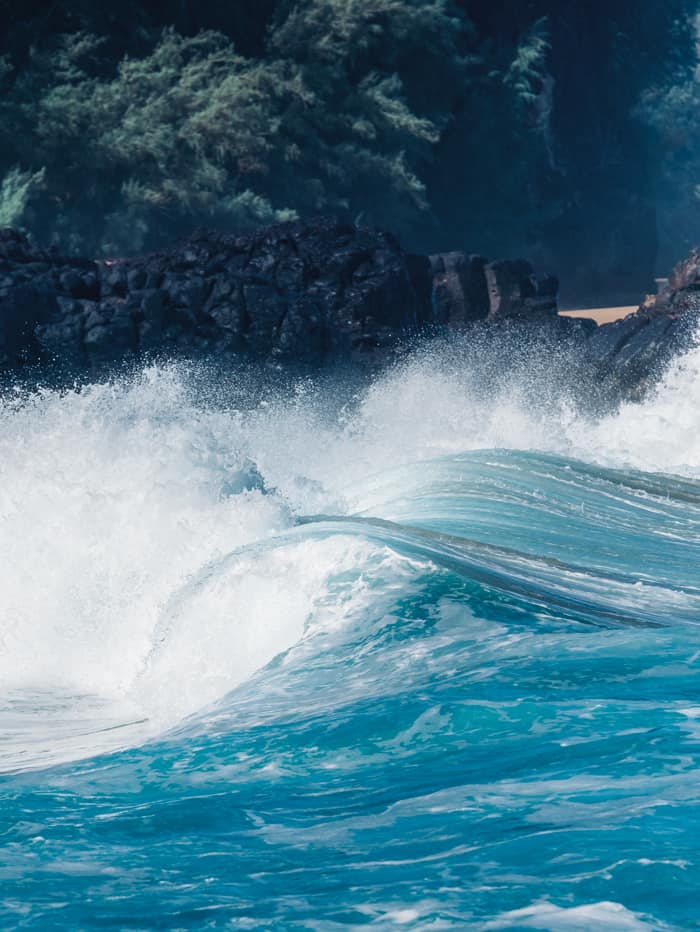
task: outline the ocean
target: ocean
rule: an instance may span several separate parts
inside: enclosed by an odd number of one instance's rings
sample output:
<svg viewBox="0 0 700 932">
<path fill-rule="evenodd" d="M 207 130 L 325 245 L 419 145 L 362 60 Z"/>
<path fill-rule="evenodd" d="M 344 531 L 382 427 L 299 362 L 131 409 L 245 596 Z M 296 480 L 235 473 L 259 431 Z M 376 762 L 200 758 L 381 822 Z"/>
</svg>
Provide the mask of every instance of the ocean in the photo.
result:
<svg viewBox="0 0 700 932">
<path fill-rule="evenodd" d="M 6 387 L 0 399 L 0 928 L 5 929 L 150 929 L 668 930 L 700 927 L 700 348 L 677 359 L 645 401 L 587 406 L 568 367 L 544 358 L 511 367 L 501 358 L 470 360 L 454 345 L 422 350 L 365 383 L 341 377 L 283 379 L 242 367 L 224 375 L 202 363 L 155 363 L 90 385 Z"/>
</svg>

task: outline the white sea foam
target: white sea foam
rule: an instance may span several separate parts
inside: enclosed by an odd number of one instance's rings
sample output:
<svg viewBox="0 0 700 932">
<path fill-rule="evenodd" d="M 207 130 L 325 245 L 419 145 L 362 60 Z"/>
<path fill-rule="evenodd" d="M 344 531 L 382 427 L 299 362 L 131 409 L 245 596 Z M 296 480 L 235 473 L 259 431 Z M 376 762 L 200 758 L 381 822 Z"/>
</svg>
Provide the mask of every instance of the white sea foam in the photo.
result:
<svg viewBox="0 0 700 932">
<path fill-rule="evenodd" d="M 596 422 L 581 422 L 574 420 L 567 425 L 566 435 L 573 453 L 585 459 L 618 467 L 630 467 L 642 470 L 673 473 L 694 478 L 700 477 L 700 347 L 695 347 L 675 360 L 656 389 L 644 403 L 626 403 L 615 413 Z"/>
<path fill-rule="evenodd" d="M 560 907 L 546 901 L 541 901 L 524 908 L 503 913 L 493 920 L 485 923 L 480 928 L 485 931 L 528 928 L 550 932 L 588 932 L 599 929 L 608 932 L 649 932 L 668 928 L 665 924 L 650 920 L 625 908 L 621 904 L 606 901 L 573 907 Z"/>
<path fill-rule="evenodd" d="M 318 400 L 300 393 L 294 400 L 275 403 L 249 420 L 246 433 L 252 456 L 266 477 L 296 509 L 314 511 L 362 508 L 360 487 L 372 476 L 393 468 L 466 451 L 495 448 L 544 451 L 578 458 L 598 465 L 700 477 L 700 346 L 679 357 L 655 390 L 643 403 L 625 402 L 616 412 L 600 418 L 585 415 L 576 405 L 577 386 L 570 385 L 560 363 L 553 377 L 542 364 L 506 372 L 485 390 L 470 357 L 467 365 L 458 354 L 427 353 L 396 369 L 370 387 L 354 410 L 343 410 L 342 420 L 328 419 Z"/>
<path fill-rule="evenodd" d="M 167 723 L 217 697 L 300 638 L 334 571 L 345 562 L 368 560 L 348 538 L 317 545 L 292 545 L 240 563 L 239 568 L 205 587 L 172 624 L 167 620 L 170 602 L 205 566 L 233 550 L 271 536 L 293 524 L 294 514 L 351 512 L 362 509 L 367 479 L 388 469 L 462 451 L 499 447 L 557 452 L 608 465 L 700 475 L 700 350 L 694 349 L 676 362 L 653 396 L 643 404 L 626 404 L 616 413 L 597 421 L 574 414 L 570 393 L 547 385 L 546 371 L 508 376 L 484 395 L 477 372 L 461 367 L 455 354 L 443 360 L 437 352 L 413 360 L 379 380 L 351 405 L 303 384 L 295 394 L 248 407 L 205 404 L 189 389 L 188 375 L 176 367 L 150 368 L 129 380 L 75 390 L 3 397 L 0 411 L 0 692 L 54 689 L 136 702 L 146 715 Z"/>
</svg>

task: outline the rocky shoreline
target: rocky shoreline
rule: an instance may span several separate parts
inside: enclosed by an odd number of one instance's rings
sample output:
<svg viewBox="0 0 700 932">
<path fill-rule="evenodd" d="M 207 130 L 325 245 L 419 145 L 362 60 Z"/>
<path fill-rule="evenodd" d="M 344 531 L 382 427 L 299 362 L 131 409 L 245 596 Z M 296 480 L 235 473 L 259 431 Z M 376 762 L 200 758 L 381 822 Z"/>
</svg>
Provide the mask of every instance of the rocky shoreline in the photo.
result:
<svg viewBox="0 0 700 932">
<path fill-rule="evenodd" d="M 379 364 L 416 338 L 450 332 L 489 328 L 496 340 L 504 330 L 527 328 L 575 341 L 598 374 L 627 394 L 641 393 L 662 365 L 689 341 L 700 313 L 700 254 L 695 254 L 675 270 L 664 293 L 645 301 L 635 315 L 598 327 L 592 322 L 558 317 L 558 281 L 551 276 L 539 277 L 525 260 L 490 262 L 483 257 L 454 252 L 429 257 L 407 254 L 391 234 L 367 230 L 331 219 L 273 226 L 243 237 L 202 230 L 170 250 L 134 258 L 97 261 L 65 256 L 38 248 L 22 232 L 0 229 L 0 373 L 17 373 L 29 366 L 55 366 L 65 372 L 83 373 L 149 355 L 256 359 L 264 362 L 317 367 L 339 360 L 355 364 Z"/>
</svg>

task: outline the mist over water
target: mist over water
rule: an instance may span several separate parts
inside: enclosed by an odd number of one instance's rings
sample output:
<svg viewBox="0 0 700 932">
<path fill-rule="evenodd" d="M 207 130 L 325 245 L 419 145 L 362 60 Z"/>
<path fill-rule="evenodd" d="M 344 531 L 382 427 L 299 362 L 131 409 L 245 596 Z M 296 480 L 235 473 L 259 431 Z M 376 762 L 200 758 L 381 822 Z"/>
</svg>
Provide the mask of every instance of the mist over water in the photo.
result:
<svg viewBox="0 0 700 932">
<path fill-rule="evenodd" d="M 264 387 L 253 370 L 222 375 L 204 365 L 155 365 L 110 381 L 71 389 L 5 390 L 0 403 L 0 765 L 18 813 L 8 810 L 12 851 L 0 865 L 8 892 L 0 907 L 8 918 L 29 902 L 29 927 L 42 927 L 70 868 L 54 867 L 42 888 L 16 888 L 25 858 L 24 822 L 46 856 L 67 863 L 91 853 L 93 910 L 126 928 L 136 914 L 173 928 L 198 927 L 188 911 L 218 905 L 226 921 L 270 928 L 322 928 L 371 924 L 384 928 L 682 928 L 697 849 L 690 828 L 696 809 L 700 634 L 700 349 L 693 348 L 676 361 L 646 400 L 595 414 L 568 359 L 532 353 L 517 362 L 452 343 L 419 352 L 365 386 L 341 377 Z M 148 856 L 126 816 L 135 780 L 154 835 L 172 847 Z M 99 880 L 116 827 L 142 878 Z M 647 880 L 649 861 L 682 894 L 673 910 Z M 64 924 L 91 927 L 79 904 L 82 880 L 60 910 Z M 69 793 L 80 840 L 61 835 L 60 793 Z M 174 879 L 167 910 L 152 886 L 166 865 Z M 48 787 L 41 803 L 30 800 L 36 770 Z M 342 879 L 343 895 L 318 873 L 321 864 Z M 172 813 L 173 836 L 156 813 L 166 804 Z M 198 867 L 216 849 L 224 866 Z"/>
</svg>

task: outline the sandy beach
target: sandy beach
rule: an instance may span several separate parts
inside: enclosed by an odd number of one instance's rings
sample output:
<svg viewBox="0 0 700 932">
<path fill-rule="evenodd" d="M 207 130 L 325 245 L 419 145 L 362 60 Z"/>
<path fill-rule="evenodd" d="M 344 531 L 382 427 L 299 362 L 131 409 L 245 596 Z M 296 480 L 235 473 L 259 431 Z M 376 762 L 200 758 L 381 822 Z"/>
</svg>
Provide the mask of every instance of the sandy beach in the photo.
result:
<svg viewBox="0 0 700 932">
<path fill-rule="evenodd" d="M 621 319 L 637 311 L 639 306 L 634 305 L 632 306 L 624 306 L 600 308 L 574 309 L 568 309 L 560 311 L 560 316 L 593 319 L 600 325 Z"/>
</svg>

